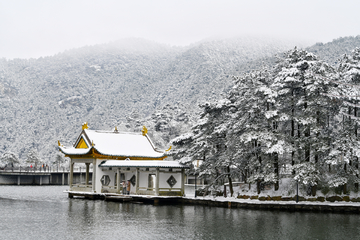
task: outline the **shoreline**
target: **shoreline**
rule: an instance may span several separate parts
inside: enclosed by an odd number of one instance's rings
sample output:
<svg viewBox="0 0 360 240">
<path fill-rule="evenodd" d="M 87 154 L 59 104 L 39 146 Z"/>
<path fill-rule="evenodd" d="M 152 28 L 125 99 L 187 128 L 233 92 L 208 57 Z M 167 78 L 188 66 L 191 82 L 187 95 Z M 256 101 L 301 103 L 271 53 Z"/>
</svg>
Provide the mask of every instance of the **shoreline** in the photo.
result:
<svg viewBox="0 0 360 240">
<path fill-rule="evenodd" d="M 290 211 L 291 212 L 315 212 L 338 213 L 347 213 L 360 214 L 360 203 L 354 202 L 335 201 L 333 202 L 305 201 L 299 201 L 298 203 L 295 201 L 278 201 L 270 200 L 264 201 L 257 199 L 244 199 L 233 197 L 212 197 L 208 196 L 195 198 L 195 196 L 175 197 L 171 197 L 147 195 L 127 195 L 103 193 L 90 193 L 67 191 L 67 190 L 63 192 L 68 194 L 69 198 L 83 198 L 91 200 L 100 200 L 121 202 L 134 203 L 147 203 L 155 205 L 179 204 L 180 205 L 200 205 L 212 207 L 238 208 L 254 210 Z"/>
<path fill-rule="evenodd" d="M 185 197 L 181 200 L 183 204 L 189 204 L 210 206 L 232 208 L 238 208 L 259 210 L 263 210 L 300 212 L 304 211 L 311 212 L 343 213 L 360 213 L 360 203 L 352 202 L 329 202 L 307 201 L 299 201 L 297 204 L 296 201 L 279 201 L 269 200 L 263 201 L 256 199 L 242 199 L 231 197 L 233 198 L 217 197 Z"/>
</svg>

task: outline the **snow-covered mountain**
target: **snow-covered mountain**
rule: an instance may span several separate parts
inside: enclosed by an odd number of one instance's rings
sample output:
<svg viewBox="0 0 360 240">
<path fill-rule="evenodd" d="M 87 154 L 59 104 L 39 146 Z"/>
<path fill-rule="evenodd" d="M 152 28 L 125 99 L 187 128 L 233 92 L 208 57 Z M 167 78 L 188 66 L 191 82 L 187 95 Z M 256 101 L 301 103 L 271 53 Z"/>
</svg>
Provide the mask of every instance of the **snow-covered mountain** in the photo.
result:
<svg viewBox="0 0 360 240">
<path fill-rule="evenodd" d="M 30 149 L 37 150 L 44 161 L 51 162 L 57 152 L 57 139 L 65 145 L 72 144 L 81 129 L 81 123 L 88 122 L 91 129 L 110 129 L 116 126 L 120 129 L 131 131 L 144 124 L 149 126 L 149 132 L 164 131 L 175 137 L 182 128 L 186 127 L 197 108 L 197 104 L 207 99 L 216 97 L 232 86 L 232 75 L 236 75 L 274 61 L 273 56 L 292 48 L 300 43 L 282 42 L 266 38 L 235 38 L 229 39 L 203 41 L 186 47 L 173 47 L 141 39 L 127 39 L 115 42 L 69 50 L 50 57 L 35 59 L 16 59 L 12 60 L 0 59 L 0 155 L 6 152 L 15 152 L 23 161 Z M 181 124 L 175 129 L 168 126 L 170 122 Z M 166 144 L 167 138 L 164 142 L 158 139 L 158 144 Z M 166 117 L 161 113 L 164 108 Z"/>
</svg>

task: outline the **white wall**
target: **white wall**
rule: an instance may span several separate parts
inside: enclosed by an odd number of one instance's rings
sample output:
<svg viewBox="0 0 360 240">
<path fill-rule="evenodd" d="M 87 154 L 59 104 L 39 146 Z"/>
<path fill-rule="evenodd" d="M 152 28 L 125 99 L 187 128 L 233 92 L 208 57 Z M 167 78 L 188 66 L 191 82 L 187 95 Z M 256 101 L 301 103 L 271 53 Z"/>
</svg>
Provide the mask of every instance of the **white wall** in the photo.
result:
<svg viewBox="0 0 360 240">
<path fill-rule="evenodd" d="M 105 175 L 107 174 L 103 172 L 98 166 L 103 160 L 101 159 L 97 159 L 96 162 L 95 166 L 92 167 L 94 167 L 95 175 L 95 189 L 96 193 L 101 193 L 101 189 L 102 185 L 100 180 L 103 175 Z"/>
<path fill-rule="evenodd" d="M 114 168 L 111 170 L 103 169 L 98 167 L 98 165 L 104 160 L 100 159 L 97 159 L 96 162 L 96 174 L 95 185 L 95 189 L 96 193 L 101 193 L 102 185 L 101 180 L 102 176 L 107 175 L 110 177 L 110 181 L 109 186 L 115 186 L 116 183 L 115 178 L 115 173 L 118 171 Z"/>
<path fill-rule="evenodd" d="M 146 187 L 147 189 L 148 185 L 148 175 L 151 173 L 147 172 L 140 172 L 139 175 L 139 187 Z"/>
<path fill-rule="evenodd" d="M 170 186 L 167 182 L 171 175 L 175 178 L 177 182 L 173 187 L 174 188 L 181 188 L 181 171 L 180 173 L 170 172 L 162 173 L 164 172 L 160 173 L 159 186 L 159 188 L 170 188 Z"/>
<path fill-rule="evenodd" d="M 111 170 L 103 170 L 97 166 L 104 160 L 98 160 L 100 159 L 96 160 L 96 165 L 95 169 L 96 171 L 95 190 L 97 193 L 101 193 L 101 190 L 102 186 L 101 181 L 100 181 L 103 175 L 108 175 L 110 178 L 110 182 L 109 186 L 114 186 L 115 184 L 115 179 L 116 167 Z M 159 184 L 159 188 L 170 188 L 169 184 L 167 182 L 171 175 L 175 178 L 177 182 L 173 187 L 174 188 L 181 188 L 181 172 L 168 172 L 168 169 L 160 169 L 163 171 L 165 170 L 166 172 L 160 172 Z M 155 174 L 157 170 L 153 169 L 155 171 L 147 172 L 139 172 L 139 187 L 148 187 L 148 175 L 151 174 Z M 125 181 L 130 180 L 130 179 L 134 174 L 136 177 L 136 170 L 135 168 L 131 168 L 131 172 L 120 172 L 125 174 Z M 131 184 L 131 188 L 130 192 L 135 194 L 136 188 L 136 187 Z M 145 169 L 140 169 L 143 170 Z M 175 170 L 178 171 L 180 170 Z"/>
</svg>

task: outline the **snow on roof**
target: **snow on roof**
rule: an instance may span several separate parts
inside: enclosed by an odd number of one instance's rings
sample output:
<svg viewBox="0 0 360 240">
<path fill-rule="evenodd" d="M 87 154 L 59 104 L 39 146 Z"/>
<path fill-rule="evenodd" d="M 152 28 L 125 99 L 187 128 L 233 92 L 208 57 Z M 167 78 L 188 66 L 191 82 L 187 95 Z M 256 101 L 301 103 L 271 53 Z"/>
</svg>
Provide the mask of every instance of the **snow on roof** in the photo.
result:
<svg viewBox="0 0 360 240">
<path fill-rule="evenodd" d="M 59 146 L 59 148 L 64 154 L 71 155 L 84 155 L 90 152 L 91 148 L 84 149 L 71 147 L 72 148 L 66 148 L 62 146 Z"/>
<path fill-rule="evenodd" d="M 174 161 L 156 161 L 152 160 L 148 161 L 141 161 L 133 160 L 135 161 L 129 160 L 107 160 L 98 165 L 100 166 L 98 167 L 144 167 L 149 168 L 153 167 L 166 168 L 189 168 L 189 166 L 178 163 L 180 162 Z"/>
<path fill-rule="evenodd" d="M 165 156 L 165 152 L 156 150 L 147 135 L 143 135 L 140 133 L 126 133 L 103 131 L 91 130 L 85 129 L 81 135 L 85 135 L 84 139 L 90 140 L 90 147 L 93 142 L 94 146 L 86 149 L 77 148 L 71 147 L 73 148 L 58 147 L 62 152 L 69 155 L 81 155 L 89 153 L 92 148 L 93 148 L 101 154 L 103 155 L 114 156 L 137 157 L 160 158 Z"/>
</svg>

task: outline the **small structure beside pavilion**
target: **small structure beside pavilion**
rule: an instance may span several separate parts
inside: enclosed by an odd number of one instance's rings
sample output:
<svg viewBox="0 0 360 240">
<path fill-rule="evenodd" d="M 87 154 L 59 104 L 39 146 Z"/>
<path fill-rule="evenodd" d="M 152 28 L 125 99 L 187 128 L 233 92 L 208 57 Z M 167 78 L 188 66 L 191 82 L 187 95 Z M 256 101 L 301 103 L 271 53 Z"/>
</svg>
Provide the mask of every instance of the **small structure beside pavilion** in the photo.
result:
<svg viewBox="0 0 360 240">
<path fill-rule="evenodd" d="M 113 131 L 107 131 L 89 130 L 86 123 L 84 125 L 82 131 L 72 147 L 64 147 L 59 143 L 59 150 L 71 159 L 70 164 L 69 198 L 75 195 L 84 196 L 88 194 L 92 196 L 108 194 L 122 194 L 122 181 L 130 181 L 130 195 L 176 196 L 184 196 L 185 173 L 185 169 L 190 167 L 181 164 L 176 161 L 168 161 L 164 160 L 167 156 L 166 152 L 156 149 L 147 134 L 147 129 L 144 127 L 141 133 L 121 133 L 116 129 Z M 86 181 L 82 184 L 73 185 L 73 171 L 75 163 L 86 165 Z M 90 164 L 93 168 L 93 172 L 91 181 L 90 183 L 89 174 Z"/>
</svg>

